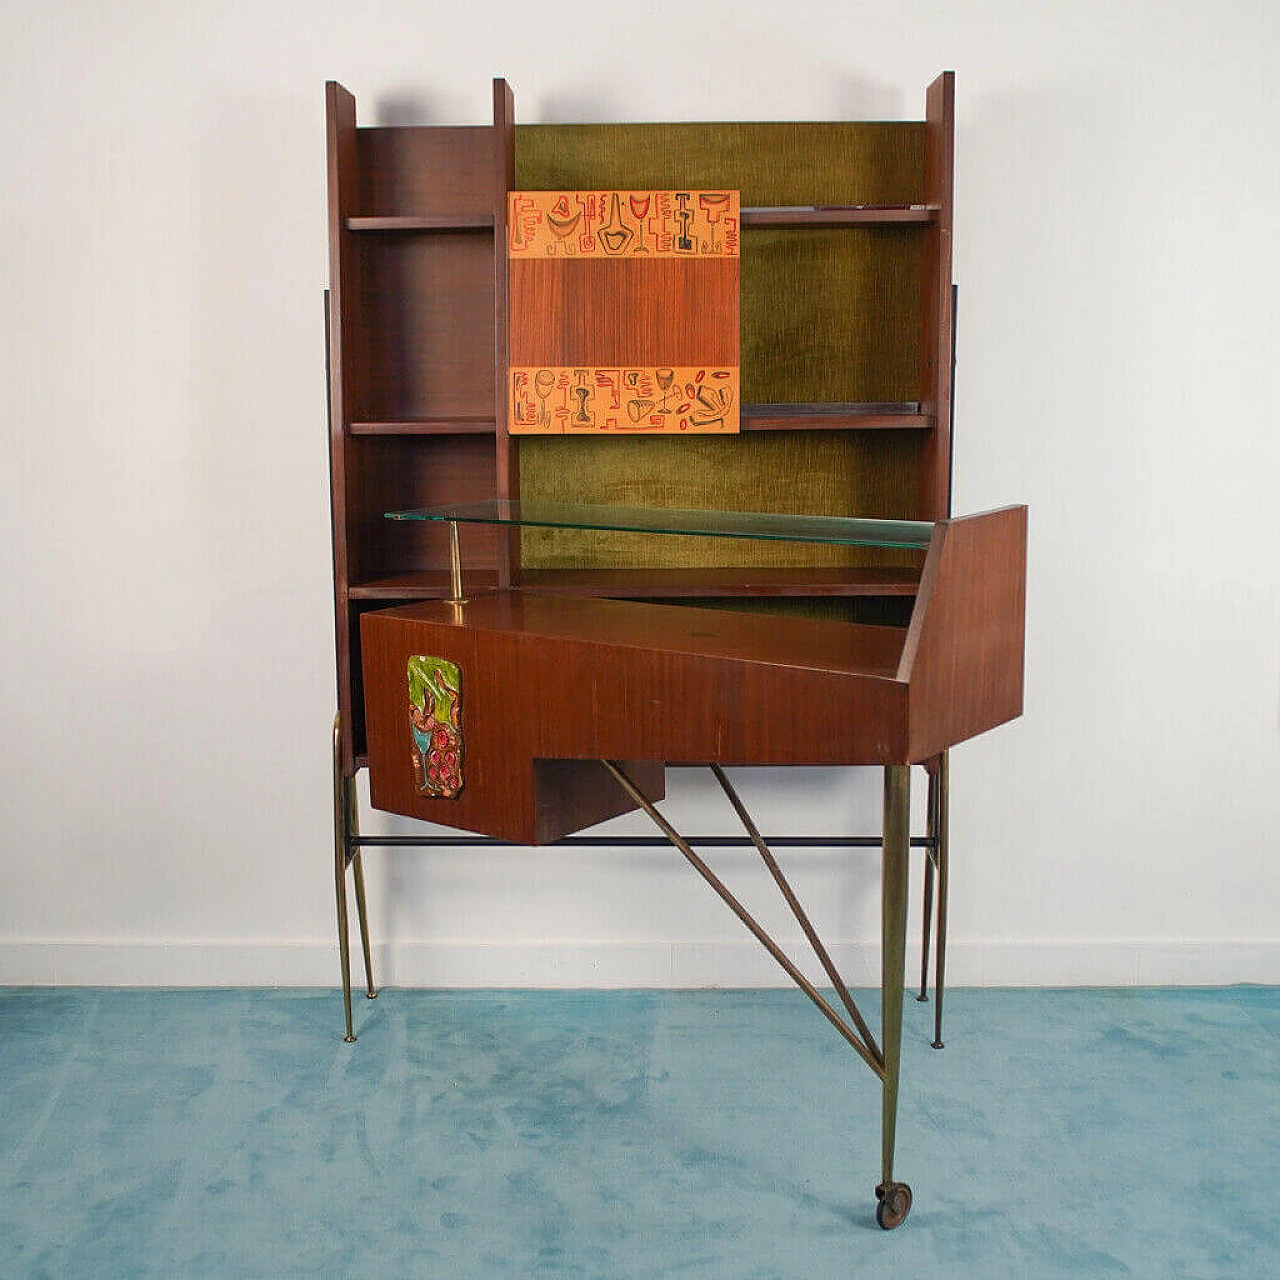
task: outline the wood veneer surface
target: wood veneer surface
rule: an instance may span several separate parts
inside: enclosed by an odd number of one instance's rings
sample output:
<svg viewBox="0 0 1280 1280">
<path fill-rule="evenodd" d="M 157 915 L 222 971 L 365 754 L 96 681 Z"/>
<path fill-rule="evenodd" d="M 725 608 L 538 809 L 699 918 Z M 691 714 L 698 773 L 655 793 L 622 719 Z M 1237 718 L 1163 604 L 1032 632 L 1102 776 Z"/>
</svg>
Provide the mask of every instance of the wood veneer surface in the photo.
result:
<svg viewBox="0 0 1280 1280">
<path fill-rule="evenodd" d="M 408 621 L 446 622 L 476 631 L 588 642 L 603 646 L 661 651 L 782 666 L 896 679 L 904 638 L 902 629 L 771 616 L 726 614 L 647 602 L 551 597 L 535 592 L 496 592 L 476 596 L 459 608 L 442 601 L 429 601 L 388 610 L 389 616 Z"/>
<path fill-rule="evenodd" d="M 539 842 L 568 832 L 561 820 L 549 817 L 553 802 L 563 815 L 564 800 L 541 793 L 542 761 L 630 760 L 778 764 L 882 763 L 900 758 L 906 747 L 906 686 L 894 678 L 902 632 L 894 629 L 721 615 L 711 611 L 630 602 L 554 599 L 499 592 L 461 605 L 433 602 L 367 614 L 362 625 L 372 803 L 378 808 L 518 841 Z M 462 674 L 463 792 L 454 800 L 418 796 L 411 773 L 406 674 L 408 658 L 416 653 L 442 657 L 457 664 Z M 577 775 L 562 768 L 556 775 L 563 786 Z M 583 775 L 581 784 L 590 792 L 595 775 Z M 581 812 L 609 797 L 602 791 Z"/>
</svg>

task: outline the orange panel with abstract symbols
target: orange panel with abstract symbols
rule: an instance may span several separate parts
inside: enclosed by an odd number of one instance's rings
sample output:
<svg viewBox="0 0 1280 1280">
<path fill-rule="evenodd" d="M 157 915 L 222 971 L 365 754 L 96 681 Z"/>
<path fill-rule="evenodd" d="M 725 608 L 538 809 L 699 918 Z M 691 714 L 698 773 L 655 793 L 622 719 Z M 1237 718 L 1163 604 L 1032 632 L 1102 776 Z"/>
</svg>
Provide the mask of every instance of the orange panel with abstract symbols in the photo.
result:
<svg viewBox="0 0 1280 1280">
<path fill-rule="evenodd" d="M 509 195 L 510 348 L 508 425 L 511 434 L 697 434 L 737 432 L 739 423 L 739 193 L 735 191 L 579 191 L 575 192 L 514 192 Z"/>
</svg>

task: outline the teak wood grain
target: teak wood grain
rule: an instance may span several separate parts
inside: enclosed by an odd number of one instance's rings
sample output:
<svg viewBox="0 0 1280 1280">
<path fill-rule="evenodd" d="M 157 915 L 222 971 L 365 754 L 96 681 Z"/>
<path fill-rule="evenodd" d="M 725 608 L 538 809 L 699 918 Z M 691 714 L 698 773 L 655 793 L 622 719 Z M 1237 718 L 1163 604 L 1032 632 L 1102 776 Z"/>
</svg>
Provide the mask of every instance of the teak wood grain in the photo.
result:
<svg viewBox="0 0 1280 1280">
<path fill-rule="evenodd" d="M 1021 715 L 1023 704 L 1027 507 L 1015 506 L 979 515 L 945 521 L 937 525 L 929 548 L 898 674 L 911 688 L 910 758 L 917 761 Z"/>
<path fill-rule="evenodd" d="M 509 263 L 511 295 L 510 365 L 514 366 L 630 366 L 737 365 L 739 356 L 738 298 L 739 259 L 726 257 L 689 259 L 513 258 Z"/>
<path fill-rule="evenodd" d="M 423 216 L 488 215 L 492 212 L 490 173 L 485 164 L 476 162 L 489 148 L 491 131 L 487 126 L 372 126 L 358 129 L 356 162 L 360 176 L 357 206 L 350 211 L 355 216 Z"/>
<path fill-rule="evenodd" d="M 508 199 L 515 182 L 515 141 L 514 96 L 505 79 L 495 78 L 493 85 L 493 162 L 491 188 L 494 246 L 492 268 L 494 275 L 494 344 L 493 389 L 496 430 L 496 494 L 501 499 L 519 499 L 519 452 L 509 435 L 507 371 L 511 365 L 510 348 L 510 294 L 506 255 L 503 249 L 507 242 Z M 503 531 L 499 543 L 498 575 L 500 587 L 509 587 L 520 577 L 520 531 L 514 527 Z"/>
<path fill-rule="evenodd" d="M 926 227 L 920 317 L 920 393 L 921 411 L 932 419 L 935 429 L 927 438 L 920 478 L 920 510 L 924 519 L 939 520 L 951 514 L 951 401 L 953 396 L 951 358 L 953 338 L 952 289 L 953 163 L 954 137 L 954 72 L 944 72 L 929 86 L 926 103 L 925 166 L 926 201 L 937 209 L 936 219 Z"/>
<path fill-rule="evenodd" d="M 347 370 L 358 366 L 363 356 L 354 281 L 357 252 L 344 223 L 357 204 L 357 132 L 355 99 L 335 81 L 326 84 L 327 167 L 330 268 L 327 327 L 329 379 L 328 392 L 337 692 L 338 707 L 346 720 L 348 732 L 343 735 L 342 766 L 347 776 L 355 773 L 355 751 L 351 709 L 360 702 L 359 690 L 353 687 L 351 638 L 353 629 L 348 600 L 350 538 L 348 532 L 345 422 L 350 416 Z"/>
</svg>

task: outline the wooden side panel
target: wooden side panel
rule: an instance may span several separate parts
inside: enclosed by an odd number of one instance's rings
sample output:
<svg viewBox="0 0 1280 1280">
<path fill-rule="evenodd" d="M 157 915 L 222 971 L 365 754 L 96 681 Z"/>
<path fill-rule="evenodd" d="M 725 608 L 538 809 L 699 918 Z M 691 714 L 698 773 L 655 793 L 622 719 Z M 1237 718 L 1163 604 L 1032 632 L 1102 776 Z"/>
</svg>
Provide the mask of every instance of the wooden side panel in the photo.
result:
<svg viewBox="0 0 1280 1280">
<path fill-rule="evenodd" d="M 355 319 L 358 313 L 357 253 L 344 223 L 357 202 L 356 113 L 354 97 L 335 81 L 326 84 L 329 264 L 330 273 L 328 333 L 331 499 L 335 609 L 335 639 L 338 707 L 347 731 L 343 736 L 343 771 L 348 777 L 355 774 L 351 637 L 348 594 L 349 574 L 344 430 L 354 380 L 363 361 Z"/>
<path fill-rule="evenodd" d="M 486 126 L 392 126 L 360 128 L 358 141 L 361 176 L 358 206 L 350 211 L 355 216 L 451 216 L 489 213 L 491 209 L 491 176 L 481 158 L 488 154 L 491 130 Z"/>
<path fill-rule="evenodd" d="M 950 515 L 950 424 L 952 393 L 951 349 L 953 328 L 952 283 L 953 161 L 954 142 L 954 72 L 945 72 L 928 88 L 925 143 L 925 200 L 938 208 L 937 220 L 926 228 L 922 276 L 920 404 L 923 412 L 933 415 L 934 429 L 927 440 L 921 475 L 920 518 L 938 520 Z"/>
<path fill-rule="evenodd" d="M 1017 506 L 938 524 L 930 547 L 898 674 L 910 687 L 910 761 L 917 762 L 1022 714 L 1023 687 L 1027 507 Z"/>
<path fill-rule="evenodd" d="M 494 354 L 495 338 L 493 240 L 487 229 L 443 234 L 359 235 L 360 277 L 358 322 L 366 345 L 361 391 L 350 407 L 350 419 L 376 421 L 462 416 L 489 417 L 494 412 Z"/>
<path fill-rule="evenodd" d="M 508 370 L 510 366 L 510 281 L 506 251 L 509 196 L 515 184 L 515 143 L 514 98 L 511 88 L 504 79 L 495 78 L 493 85 L 493 165 L 491 177 L 491 197 L 494 222 L 493 255 L 494 289 L 494 350 L 493 383 L 496 436 L 496 495 L 502 499 L 518 499 L 520 495 L 519 454 L 510 437 L 508 414 Z M 499 545 L 498 586 L 509 587 L 520 577 L 520 531 L 513 527 L 502 533 Z"/>
</svg>

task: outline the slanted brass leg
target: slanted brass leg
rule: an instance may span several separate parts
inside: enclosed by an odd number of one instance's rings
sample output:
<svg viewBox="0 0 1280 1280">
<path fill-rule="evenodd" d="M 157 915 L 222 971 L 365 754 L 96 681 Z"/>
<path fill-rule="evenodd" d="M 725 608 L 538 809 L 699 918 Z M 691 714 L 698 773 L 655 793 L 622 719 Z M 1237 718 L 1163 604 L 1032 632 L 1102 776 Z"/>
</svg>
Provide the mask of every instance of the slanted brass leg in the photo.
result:
<svg viewBox="0 0 1280 1280">
<path fill-rule="evenodd" d="M 355 779 L 344 776 L 342 764 L 342 728 L 340 714 L 335 717 L 333 729 L 335 881 L 340 960 L 341 964 L 346 1032 L 344 1039 L 348 1043 L 356 1041 L 352 1017 L 349 927 L 346 875 L 347 866 L 352 865 L 357 911 L 365 971 L 367 999 L 375 999 L 377 994 L 373 981 L 364 876 L 360 852 L 352 841 L 358 834 L 358 806 Z"/>
<path fill-rule="evenodd" d="M 366 982 L 366 998 L 375 999 L 377 995 L 372 976 L 371 955 L 365 888 L 361 851 L 355 847 L 350 859 L 352 865 L 358 920 L 360 931 Z M 347 845 L 351 847 L 350 839 L 359 835 L 358 799 L 355 778 L 344 779 L 346 797 Z"/>
<path fill-rule="evenodd" d="M 333 728 L 333 764 L 335 879 L 338 935 L 346 1030 L 344 1041 L 352 1044 L 356 1039 L 353 1027 L 351 996 L 350 950 L 346 876 L 347 865 L 348 793 L 342 763 L 341 715 L 335 716 Z"/>
<path fill-rule="evenodd" d="M 884 768 L 884 831 L 882 896 L 882 1050 L 884 1066 L 882 1104 L 882 1182 L 877 1188 L 877 1221 L 885 1230 L 897 1226 L 907 1216 L 912 1198 L 909 1186 L 894 1181 L 893 1172 L 900 1069 L 905 970 L 910 837 L 909 820 L 910 766 L 896 765 Z"/>
<path fill-rule="evenodd" d="M 933 921 L 934 875 L 935 844 L 931 843 L 926 849 L 923 872 L 923 892 L 920 991 L 916 998 L 918 1002 L 926 1002 L 928 998 L 927 991 L 931 936 Z M 936 819 L 938 786 L 935 762 L 926 765 L 928 780 L 926 815 L 926 836 L 931 841 L 936 841 L 937 827 Z"/>
<path fill-rule="evenodd" d="M 949 822 L 949 751 L 943 750 L 938 757 L 936 818 L 934 833 L 937 841 L 934 851 L 937 868 L 937 923 L 935 989 L 935 1037 L 932 1043 L 934 1049 L 943 1049 L 942 1020 L 947 937 Z"/>
</svg>

